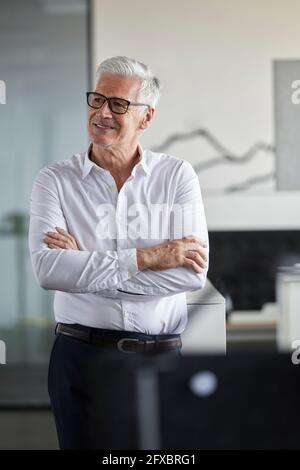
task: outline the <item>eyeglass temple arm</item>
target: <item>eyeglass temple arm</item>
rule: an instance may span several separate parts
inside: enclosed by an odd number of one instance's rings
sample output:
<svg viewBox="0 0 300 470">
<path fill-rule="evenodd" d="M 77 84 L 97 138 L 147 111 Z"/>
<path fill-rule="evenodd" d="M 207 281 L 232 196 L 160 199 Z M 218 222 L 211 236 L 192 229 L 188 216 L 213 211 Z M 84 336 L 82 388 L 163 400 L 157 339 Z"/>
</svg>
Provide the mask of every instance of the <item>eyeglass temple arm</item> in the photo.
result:
<svg viewBox="0 0 300 470">
<path fill-rule="evenodd" d="M 148 108 L 152 107 L 150 105 L 141 103 L 130 102 L 130 105 L 137 106 L 147 106 Z"/>
</svg>

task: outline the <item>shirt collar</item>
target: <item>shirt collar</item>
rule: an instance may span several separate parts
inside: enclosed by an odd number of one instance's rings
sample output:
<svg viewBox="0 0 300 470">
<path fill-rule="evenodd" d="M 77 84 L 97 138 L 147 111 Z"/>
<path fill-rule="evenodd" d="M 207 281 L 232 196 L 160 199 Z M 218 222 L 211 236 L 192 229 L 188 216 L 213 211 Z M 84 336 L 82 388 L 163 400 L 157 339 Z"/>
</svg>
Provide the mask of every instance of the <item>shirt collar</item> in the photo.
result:
<svg viewBox="0 0 300 470">
<path fill-rule="evenodd" d="M 145 175 L 150 175 L 151 173 L 149 166 L 147 162 L 147 151 L 142 149 L 141 145 L 139 143 L 138 146 L 138 150 L 140 157 L 140 158 L 138 162 L 134 167 L 131 174 L 135 175 L 137 167 L 141 167 Z M 95 166 L 102 171 L 106 172 L 108 171 L 104 169 L 97 165 L 92 161 L 90 160 L 89 155 L 91 148 L 91 143 L 84 155 L 83 165 L 82 170 L 82 179 L 84 179 L 90 172 L 94 165 Z"/>
<path fill-rule="evenodd" d="M 150 175 L 151 173 L 148 162 L 148 155 L 147 150 L 143 150 L 142 146 L 139 143 L 138 146 L 138 150 L 140 157 L 138 162 L 132 170 L 133 174 L 135 174 L 136 170 L 136 168 L 140 166 L 145 174 Z"/>
<path fill-rule="evenodd" d="M 84 179 L 89 173 L 94 164 L 95 163 L 91 161 L 89 157 L 90 150 L 91 148 L 91 143 L 84 155 L 83 165 L 82 170 L 82 179 Z"/>
</svg>

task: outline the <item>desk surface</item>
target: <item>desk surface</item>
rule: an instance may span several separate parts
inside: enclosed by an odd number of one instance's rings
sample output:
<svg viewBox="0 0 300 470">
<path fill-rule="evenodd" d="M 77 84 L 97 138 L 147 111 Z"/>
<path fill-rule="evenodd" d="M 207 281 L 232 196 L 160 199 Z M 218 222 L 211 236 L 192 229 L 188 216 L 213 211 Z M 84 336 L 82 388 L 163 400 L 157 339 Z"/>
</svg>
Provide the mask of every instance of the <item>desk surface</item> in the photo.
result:
<svg viewBox="0 0 300 470">
<path fill-rule="evenodd" d="M 197 304 L 201 305 L 220 304 L 225 304 L 225 299 L 219 292 L 212 284 L 208 278 L 203 289 L 200 289 L 196 291 L 190 292 L 186 292 L 187 303 L 188 305 Z"/>
</svg>

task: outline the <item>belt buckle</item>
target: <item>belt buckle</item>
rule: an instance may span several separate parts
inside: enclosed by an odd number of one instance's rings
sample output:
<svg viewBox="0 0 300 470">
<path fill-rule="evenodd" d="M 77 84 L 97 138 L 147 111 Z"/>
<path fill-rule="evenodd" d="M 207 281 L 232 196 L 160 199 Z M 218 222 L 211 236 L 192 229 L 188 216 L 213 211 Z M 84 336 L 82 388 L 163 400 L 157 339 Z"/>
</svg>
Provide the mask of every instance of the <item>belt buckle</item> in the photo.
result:
<svg viewBox="0 0 300 470">
<path fill-rule="evenodd" d="M 139 339 L 127 338 L 123 338 L 120 340 L 118 340 L 117 345 L 117 349 L 121 352 L 127 353 L 130 354 L 136 354 L 136 351 L 130 351 L 123 349 L 123 346 L 124 342 L 129 341 L 133 342 L 137 342 L 141 341 Z"/>
</svg>

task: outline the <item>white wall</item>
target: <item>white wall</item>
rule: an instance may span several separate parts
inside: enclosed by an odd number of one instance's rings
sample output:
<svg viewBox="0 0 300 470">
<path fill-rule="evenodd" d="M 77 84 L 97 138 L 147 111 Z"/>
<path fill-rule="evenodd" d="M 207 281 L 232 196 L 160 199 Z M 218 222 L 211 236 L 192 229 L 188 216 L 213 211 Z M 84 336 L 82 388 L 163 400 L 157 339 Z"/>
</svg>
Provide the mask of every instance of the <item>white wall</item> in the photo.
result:
<svg viewBox="0 0 300 470">
<path fill-rule="evenodd" d="M 300 2 L 293 0 L 278 1 L 270 0 L 207 0 L 154 0 L 150 2 L 142 0 L 93 0 L 93 70 L 102 59 L 115 55 L 128 55 L 147 63 L 162 80 L 165 90 L 153 126 L 143 138 L 144 146 L 154 147 L 174 132 L 190 131 L 202 127 L 210 130 L 224 146 L 237 155 L 241 155 L 253 144 L 258 141 L 273 143 L 273 104 L 272 59 L 300 58 Z M 274 170 L 274 156 L 261 151 L 251 162 L 243 165 L 223 165 L 202 172 L 199 176 L 204 198 L 215 198 L 214 204 L 207 204 L 213 211 L 218 211 L 218 199 L 224 202 L 224 195 L 219 196 L 222 188 Z M 194 165 L 217 155 L 216 151 L 198 138 L 196 141 L 180 142 L 169 148 L 168 152 L 188 160 Z M 253 192 L 261 197 L 261 207 L 263 208 L 265 195 L 271 196 L 276 182 L 269 181 L 254 187 Z M 242 203 L 236 213 L 235 225 L 244 212 Z M 218 212 L 211 213 L 207 212 L 208 222 L 218 219 Z M 219 228 L 231 227 L 223 220 Z M 281 220 L 280 214 L 274 212 L 273 216 Z"/>
</svg>

